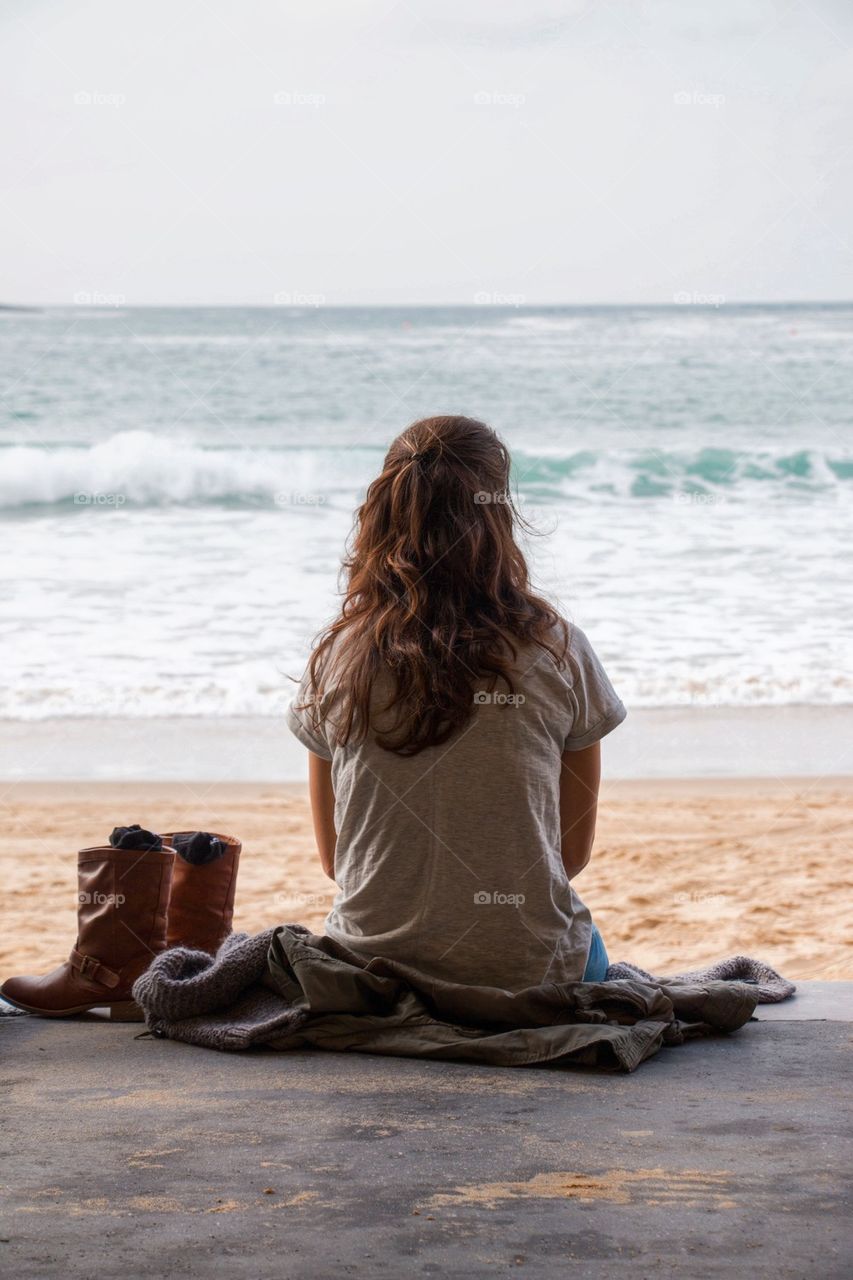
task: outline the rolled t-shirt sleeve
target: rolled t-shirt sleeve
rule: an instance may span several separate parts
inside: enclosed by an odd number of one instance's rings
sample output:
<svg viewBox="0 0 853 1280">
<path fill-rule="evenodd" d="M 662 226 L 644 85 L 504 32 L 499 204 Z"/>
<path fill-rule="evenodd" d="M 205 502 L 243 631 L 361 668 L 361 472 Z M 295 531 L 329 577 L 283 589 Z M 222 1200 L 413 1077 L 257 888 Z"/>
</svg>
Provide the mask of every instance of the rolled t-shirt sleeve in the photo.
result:
<svg viewBox="0 0 853 1280">
<path fill-rule="evenodd" d="M 569 684 L 569 699 L 572 715 L 572 724 L 564 744 L 564 751 L 581 750 L 599 741 L 626 719 L 627 712 L 585 634 L 579 628 L 572 626 L 565 678 Z"/>
<path fill-rule="evenodd" d="M 326 734 L 326 722 L 319 719 L 314 700 L 310 692 L 306 673 L 296 694 L 287 709 L 286 720 L 289 728 L 301 743 L 314 753 L 328 761 L 332 761 L 332 753 Z"/>
</svg>

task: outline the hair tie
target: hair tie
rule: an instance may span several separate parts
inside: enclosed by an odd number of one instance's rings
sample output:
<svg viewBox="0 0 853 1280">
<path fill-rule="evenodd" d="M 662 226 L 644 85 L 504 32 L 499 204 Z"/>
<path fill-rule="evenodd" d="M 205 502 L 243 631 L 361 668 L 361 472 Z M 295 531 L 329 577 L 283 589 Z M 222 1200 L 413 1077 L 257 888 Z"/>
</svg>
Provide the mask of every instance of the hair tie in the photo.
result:
<svg viewBox="0 0 853 1280">
<path fill-rule="evenodd" d="M 408 461 L 421 463 L 433 461 L 440 455 L 440 450 L 435 444 L 431 444 L 422 449 L 411 451 Z"/>
</svg>

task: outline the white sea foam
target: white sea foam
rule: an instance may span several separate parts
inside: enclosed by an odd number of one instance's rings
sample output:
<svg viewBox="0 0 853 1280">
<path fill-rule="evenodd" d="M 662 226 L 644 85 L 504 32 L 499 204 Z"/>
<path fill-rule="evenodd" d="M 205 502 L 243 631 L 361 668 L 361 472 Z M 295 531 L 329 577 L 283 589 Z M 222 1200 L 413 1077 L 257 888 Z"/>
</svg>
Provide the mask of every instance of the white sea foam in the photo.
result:
<svg viewBox="0 0 853 1280">
<path fill-rule="evenodd" d="M 250 446 L 212 449 L 141 430 L 121 433 L 89 447 L 54 446 L 50 447 L 11 446 L 0 450 L 0 508 L 69 503 L 81 495 L 115 494 L 134 505 L 200 504 L 223 501 L 276 503 L 282 495 L 304 490 L 306 498 L 315 493 L 319 499 L 338 488 L 352 490 L 354 477 L 375 467 L 382 454 L 371 450 L 340 451 L 301 449 L 274 451 Z"/>
</svg>

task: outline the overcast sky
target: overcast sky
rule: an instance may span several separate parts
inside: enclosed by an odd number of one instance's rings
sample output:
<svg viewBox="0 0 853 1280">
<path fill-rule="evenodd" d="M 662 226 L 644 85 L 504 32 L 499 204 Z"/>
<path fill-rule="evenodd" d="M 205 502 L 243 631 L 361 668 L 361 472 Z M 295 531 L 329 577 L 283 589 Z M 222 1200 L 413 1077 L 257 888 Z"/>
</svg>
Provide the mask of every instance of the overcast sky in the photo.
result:
<svg viewBox="0 0 853 1280">
<path fill-rule="evenodd" d="M 853 298 L 851 131 L 853 95 L 853 4 L 848 0 L 649 0 L 561 0 L 404 0 L 238 0 L 8 0 L 0 9 L 0 85 L 4 138 L 0 202 L 1 302 L 69 304 L 88 295 L 136 304 L 248 303 L 311 297 L 333 304 L 501 301 L 552 302 L 670 302 L 683 295 L 731 301 Z"/>
</svg>

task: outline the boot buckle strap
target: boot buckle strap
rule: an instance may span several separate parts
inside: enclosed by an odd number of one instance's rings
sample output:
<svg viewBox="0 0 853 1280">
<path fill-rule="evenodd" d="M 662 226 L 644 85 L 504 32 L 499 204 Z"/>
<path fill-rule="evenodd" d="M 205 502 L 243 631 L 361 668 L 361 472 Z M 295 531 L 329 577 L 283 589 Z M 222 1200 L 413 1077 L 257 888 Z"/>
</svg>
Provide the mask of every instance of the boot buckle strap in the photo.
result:
<svg viewBox="0 0 853 1280">
<path fill-rule="evenodd" d="M 81 953 L 74 949 L 71 954 L 72 966 L 77 969 L 81 977 L 98 983 L 109 988 L 115 988 L 120 983 L 120 976 L 103 964 L 95 957 Z"/>
</svg>

